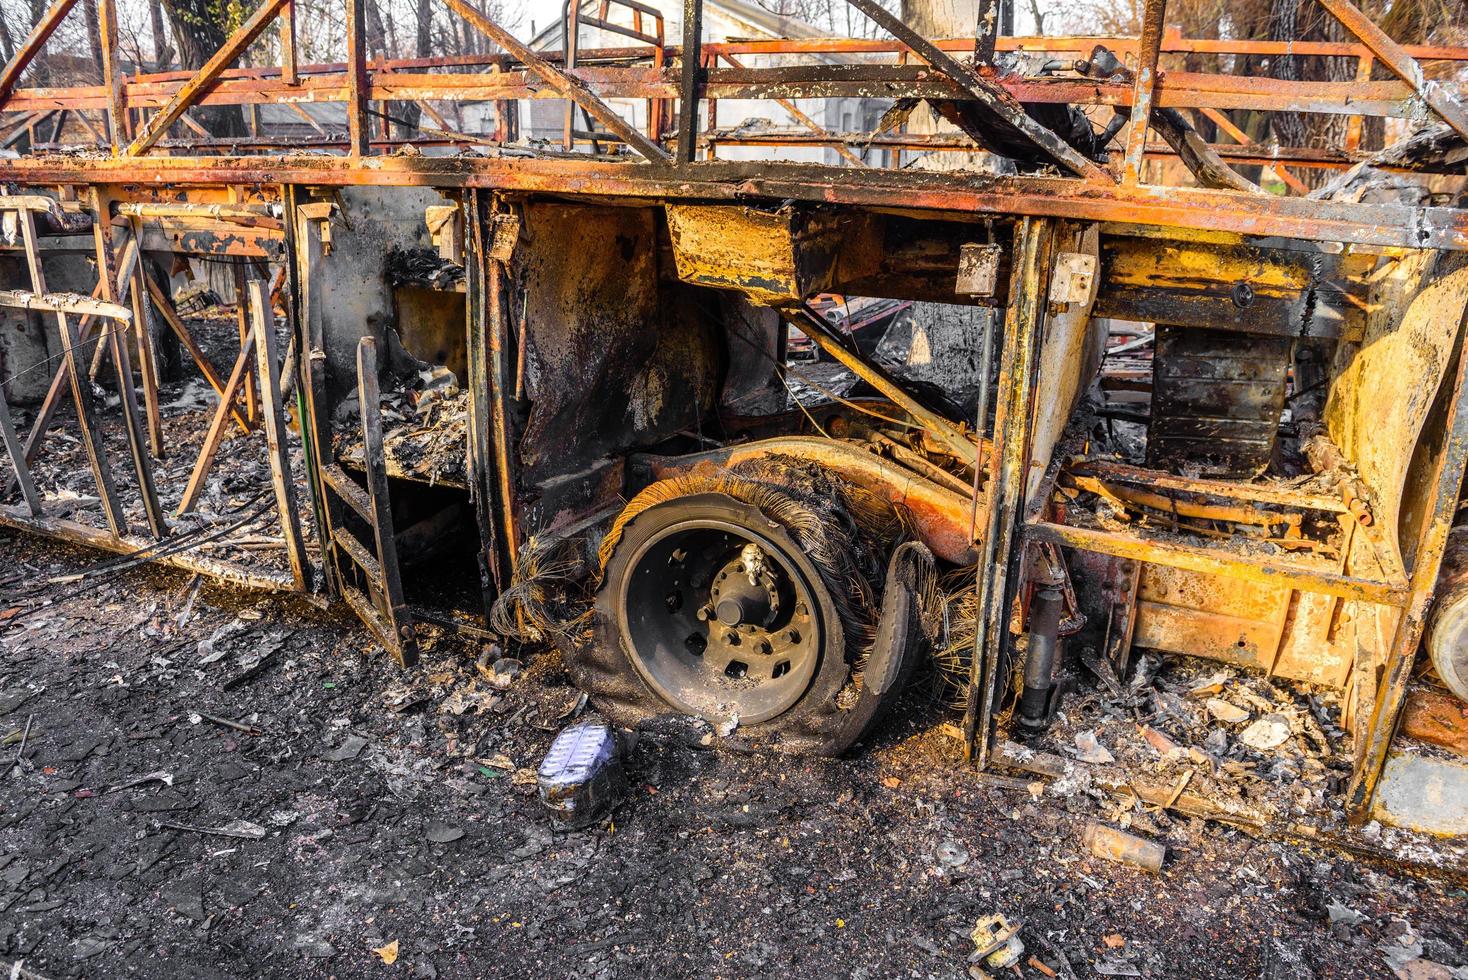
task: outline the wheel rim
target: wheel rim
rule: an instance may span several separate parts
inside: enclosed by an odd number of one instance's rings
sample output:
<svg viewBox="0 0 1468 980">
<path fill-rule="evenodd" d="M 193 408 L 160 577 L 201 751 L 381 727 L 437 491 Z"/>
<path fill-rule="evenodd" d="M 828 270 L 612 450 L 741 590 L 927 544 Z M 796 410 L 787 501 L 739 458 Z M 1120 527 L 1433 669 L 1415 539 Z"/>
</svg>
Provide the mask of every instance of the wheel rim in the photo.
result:
<svg viewBox="0 0 1468 980">
<path fill-rule="evenodd" d="M 779 543 L 769 537 L 732 522 L 704 519 L 679 522 L 652 535 L 630 558 L 617 597 L 620 632 L 631 663 L 653 691 L 678 709 L 713 720 L 737 719 L 740 724 L 762 723 L 790 709 L 807 690 L 820 664 L 823 636 L 817 599 L 818 579 L 806 574 Z"/>
</svg>

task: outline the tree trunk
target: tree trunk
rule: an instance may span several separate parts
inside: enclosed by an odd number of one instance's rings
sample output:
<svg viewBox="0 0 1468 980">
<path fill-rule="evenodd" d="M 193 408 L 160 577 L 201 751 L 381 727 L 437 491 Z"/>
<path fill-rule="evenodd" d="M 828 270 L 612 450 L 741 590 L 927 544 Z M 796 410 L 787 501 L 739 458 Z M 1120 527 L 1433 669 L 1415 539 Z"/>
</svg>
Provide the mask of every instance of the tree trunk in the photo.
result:
<svg viewBox="0 0 1468 980">
<path fill-rule="evenodd" d="M 148 7 L 155 62 L 154 71 L 166 71 L 173 61 L 173 51 L 168 39 L 168 32 L 164 19 L 161 5 L 156 2 L 149 2 Z"/>
<path fill-rule="evenodd" d="M 180 67 L 196 71 L 228 39 L 226 7 L 223 0 L 159 0 L 172 25 Z M 191 110 L 197 121 L 215 137 L 245 136 L 247 132 L 241 106 L 198 106 Z"/>
</svg>

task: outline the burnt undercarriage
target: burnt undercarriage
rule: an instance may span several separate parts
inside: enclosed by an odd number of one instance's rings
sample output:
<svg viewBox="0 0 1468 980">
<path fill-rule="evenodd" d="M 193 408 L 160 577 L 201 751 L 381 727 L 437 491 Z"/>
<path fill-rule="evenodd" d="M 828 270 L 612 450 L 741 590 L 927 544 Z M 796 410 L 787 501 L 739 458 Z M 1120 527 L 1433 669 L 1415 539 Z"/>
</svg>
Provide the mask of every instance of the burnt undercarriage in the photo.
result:
<svg viewBox="0 0 1468 980">
<path fill-rule="evenodd" d="M 603 125 L 587 154 L 528 148 L 501 131 L 485 152 L 374 154 L 358 111 L 344 155 L 289 153 L 265 143 L 150 153 L 193 100 L 276 99 L 275 82 L 219 77 L 116 93 L 133 141 L 98 160 L 45 147 L 0 163 L 7 395 L 14 483 L 0 517 L 9 526 L 349 606 L 404 668 L 417 660 L 419 623 L 558 654 L 608 718 L 630 728 L 671 712 L 699 715 L 725 737 L 772 749 L 835 755 L 862 741 L 917 677 L 946 690 L 965 755 L 980 767 L 1044 768 L 1088 734 L 1063 712 L 1076 679 L 1136 713 L 1128 685 L 1155 675 L 1157 653 L 1219 661 L 1268 688 L 1196 675 L 1147 709 L 1179 739 L 1206 719 L 1285 715 L 1331 790 L 1249 812 L 1254 825 L 1340 807 L 1356 823 L 1448 786 L 1468 771 L 1421 741 L 1468 696 L 1454 528 L 1468 447 L 1462 344 L 1468 293 L 1460 102 L 1423 89 L 1445 126 L 1376 157 L 1312 161 L 1344 172 L 1305 198 L 1265 193 L 1183 116 L 1198 88 L 1157 86 L 1161 5 L 1132 72 L 1104 50 L 1035 75 L 964 60 L 869 11 L 935 78 L 860 63 L 818 79 L 774 68 L 680 73 L 678 137 L 668 137 L 672 81 L 623 54 L 574 75 L 476 21 L 507 50 L 490 78 L 462 82 L 495 95 L 497 128 L 508 130 L 512 103 L 548 84 Z M 839 167 L 717 159 L 728 132 L 699 137 L 698 101 L 845 90 L 885 73 L 969 140 L 1014 173 Z M 387 69 L 373 82 L 346 71 L 351 106 L 402 97 L 416 81 Z M 1379 106 L 1309 89 L 1312 111 L 1404 113 L 1388 83 Z M 654 100 L 644 134 L 589 89 L 589 77 L 610 97 Z M 921 360 L 965 330 L 975 342 L 946 374 Z M 1129 136 L 1090 123 L 1089 110 L 1130 99 Z M 792 332 L 820 356 L 815 370 L 792 363 Z M 56 96 L 0 88 L 15 111 Z M 1189 186 L 1143 182 L 1149 159 Z M 1213 771 L 1236 746 L 1228 742 L 1192 762 Z M 1409 57 L 1362 28 L 1364 51 Z M 906 341 L 860 333 L 900 318 Z M 1431 827 L 1463 833 L 1461 811 Z"/>
</svg>

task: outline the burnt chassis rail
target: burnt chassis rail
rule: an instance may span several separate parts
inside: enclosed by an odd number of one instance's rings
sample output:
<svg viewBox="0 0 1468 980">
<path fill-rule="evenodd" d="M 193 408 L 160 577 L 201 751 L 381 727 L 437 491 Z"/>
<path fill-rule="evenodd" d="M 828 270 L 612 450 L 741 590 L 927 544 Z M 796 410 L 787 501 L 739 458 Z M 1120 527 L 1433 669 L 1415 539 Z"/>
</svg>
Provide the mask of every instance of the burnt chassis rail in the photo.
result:
<svg viewBox="0 0 1468 980">
<path fill-rule="evenodd" d="M 1468 456 L 1462 355 L 1449 368 L 1448 425 L 1435 460 L 1427 518 L 1402 578 L 1343 581 L 1342 575 L 1178 551 L 1124 536 L 1105 541 L 1048 519 L 1043 509 L 1023 506 L 1036 415 L 1037 385 L 1057 222 L 1093 223 L 1167 241 L 1202 234 L 1238 241 L 1284 238 L 1371 250 L 1468 250 L 1468 214 L 1455 209 L 1353 204 L 1145 184 L 1140 161 L 1167 152 L 1144 141 L 1146 126 L 1134 126 L 1120 178 L 1098 167 L 1081 177 L 994 177 L 715 160 L 719 136 L 696 136 L 697 103 L 725 97 L 785 98 L 864 93 L 964 100 L 994 94 L 958 70 L 798 71 L 705 68 L 722 55 L 818 51 L 855 53 L 898 50 L 880 42 L 820 42 L 701 46 L 696 32 L 685 37 L 678 74 L 635 67 L 591 67 L 569 74 L 511 43 L 492 76 L 412 74 L 413 65 L 368 66 L 361 52 L 359 1 L 347 5 L 355 60 L 346 66 L 231 72 L 226 56 L 192 77 L 122 79 L 111 59 L 110 85 L 66 92 L 11 89 L 23 66 L 12 63 L 0 78 L 0 109 L 30 113 L 16 130 L 33 130 L 47 112 L 103 107 L 115 156 L 101 160 L 42 155 L 0 161 L 0 177 L 28 189 L 103 189 L 110 199 L 180 208 L 138 225 L 164 247 L 210 255 L 262 256 L 284 261 L 300 358 L 300 388 L 313 419 L 322 381 L 312 368 L 324 357 L 308 314 L 332 213 L 306 191 L 363 185 L 437 188 L 460 201 L 465 232 L 471 404 L 469 457 L 471 484 L 485 545 L 486 581 L 509 574 L 520 538 L 506 427 L 510 325 L 503 298 L 502 263 L 492 249 L 500 196 L 569 195 L 594 201 L 811 202 L 926 218 L 1019 217 L 995 404 L 999 410 L 980 517 L 984 611 L 965 728 L 980 765 L 989 761 L 997 654 L 1009 639 L 1002 614 L 1019 588 L 1024 541 L 1037 541 L 1260 581 L 1287 579 L 1292 588 L 1365 598 L 1400 610 L 1360 747 L 1348 805 L 1363 819 L 1397 722 Z M 1175 73 L 1159 84 L 1159 52 L 1194 48 L 1161 32 L 1162 4 L 1148 4 L 1148 29 L 1135 46 L 1144 69 L 1134 85 L 1005 78 L 1001 87 L 1022 101 L 1131 106 L 1134 119 L 1147 118 L 1153 106 L 1278 108 L 1281 98 L 1308 111 L 1395 116 L 1419 96 L 1461 132 L 1461 106 L 1442 90 L 1425 85 L 1402 50 L 1374 35 L 1348 5 L 1328 3 L 1366 43 L 1320 47 L 1319 53 L 1358 58 L 1365 73 L 1377 58 L 1408 80 L 1343 87 L 1276 83 L 1205 87 Z M 512 99 L 538 96 L 531 73 L 579 104 L 647 159 L 641 163 L 592 158 L 373 157 L 368 122 L 368 102 L 437 97 Z M 279 154 L 261 137 L 254 156 L 159 156 L 154 145 L 192 104 L 259 104 L 301 97 L 348 102 L 347 157 Z M 680 118 L 674 154 L 614 118 L 591 87 L 610 97 L 679 100 Z M 5 510 L 5 523 L 126 554 L 157 542 Z M 279 223 L 215 221 L 190 207 L 237 196 L 280 206 Z M 1342 168 L 1356 161 L 1346 153 L 1285 153 L 1291 163 Z M 973 40 L 928 45 L 908 36 L 901 47 L 942 66 L 941 55 Z M 105 229 L 121 212 L 93 200 L 92 221 Z M 1083 52 L 1084 41 L 1044 39 L 1037 46 Z M 647 56 L 580 52 L 584 64 Z M 1277 163 L 1279 154 L 1232 154 L 1235 162 Z M 1426 57 L 1466 60 L 1465 51 L 1437 49 L 1415 52 Z M 317 432 L 308 440 L 318 465 L 328 451 Z M 812 133 L 818 142 L 849 142 L 846 135 Z M 313 499 L 322 500 L 319 465 L 312 473 Z M 497 28 L 465 13 L 475 25 L 501 40 Z M 442 133 L 445 143 L 484 142 Z M 256 37 L 270 17 L 246 25 Z M 696 0 L 686 20 L 698 24 Z"/>
</svg>

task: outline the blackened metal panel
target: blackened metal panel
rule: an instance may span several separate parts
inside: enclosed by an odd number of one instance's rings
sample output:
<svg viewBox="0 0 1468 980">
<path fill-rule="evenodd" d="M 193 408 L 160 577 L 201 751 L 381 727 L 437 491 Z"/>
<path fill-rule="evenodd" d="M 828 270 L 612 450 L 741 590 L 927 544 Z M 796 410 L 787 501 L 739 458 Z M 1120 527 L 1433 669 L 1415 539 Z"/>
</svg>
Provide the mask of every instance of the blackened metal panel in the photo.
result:
<svg viewBox="0 0 1468 980">
<path fill-rule="evenodd" d="M 535 202 L 524 205 L 524 225 L 509 299 L 517 319 L 524 309 L 527 337 L 524 418 L 516 444 L 523 489 L 550 478 L 583 471 L 599 459 L 663 440 L 683 429 L 694 429 L 716 401 L 720 355 L 709 307 L 687 287 L 661 281 L 658 266 L 658 209 L 590 206 Z"/>
<path fill-rule="evenodd" d="M 1265 470 L 1272 457 L 1283 401 L 1293 339 L 1158 325 L 1156 332 L 1152 401 L 1147 454 L 1148 466 L 1210 476 L 1251 477 Z"/>
</svg>

